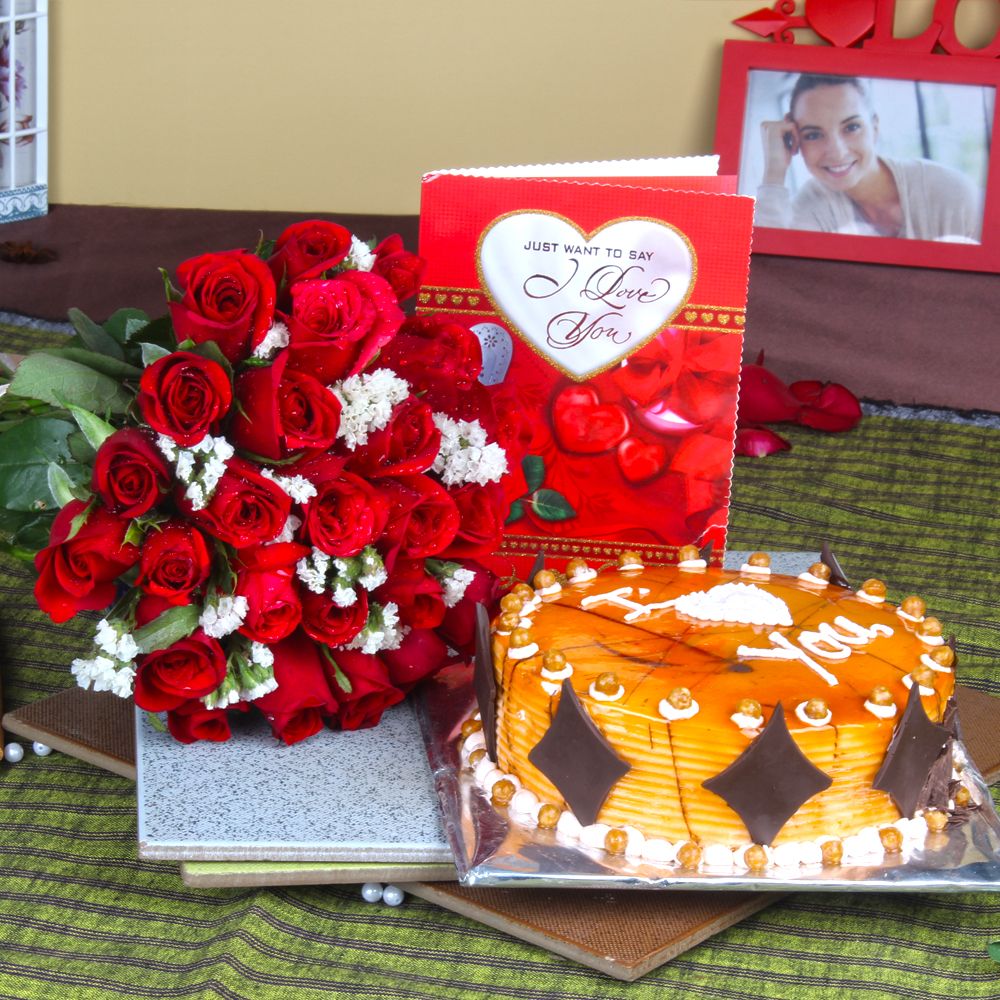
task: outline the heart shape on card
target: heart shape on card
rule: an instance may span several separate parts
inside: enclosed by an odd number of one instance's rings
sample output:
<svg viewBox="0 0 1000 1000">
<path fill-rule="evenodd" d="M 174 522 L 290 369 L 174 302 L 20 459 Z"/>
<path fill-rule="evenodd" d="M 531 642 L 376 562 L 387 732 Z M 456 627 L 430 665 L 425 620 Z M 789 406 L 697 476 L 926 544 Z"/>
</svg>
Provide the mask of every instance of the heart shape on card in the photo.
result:
<svg viewBox="0 0 1000 1000">
<path fill-rule="evenodd" d="M 648 443 L 633 437 L 628 437 L 619 444 L 617 450 L 617 458 L 619 466 L 625 479 L 634 484 L 642 483 L 654 478 L 664 471 L 667 463 L 667 450 L 659 443 Z"/>
<path fill-rule="evenodd" d="M 663 222 L 644 218 L 615 219 L 588 233 L 570 220 L 551 213 L 518 210 L 493 221 L 480 238 L 476 260 L 479 276 L 498 312 L 529 347 L 574 381 L 583 381 L 618 364 L 663 330 L 688 301 L 697 270 L 693 247 L 683 233 Z"/>
<path fill-rule="evenodd" d="M 553 401 L 552 420 L 553 429 L 560 446 L 567 451 L 585 454 L 597 454 L 610 450 L 627 436 L 631 427 L 630 417 L 621 405 L 601 403 L 598 393 L 590 386 L 569 386 L 561 391 Z"/>
</svg>

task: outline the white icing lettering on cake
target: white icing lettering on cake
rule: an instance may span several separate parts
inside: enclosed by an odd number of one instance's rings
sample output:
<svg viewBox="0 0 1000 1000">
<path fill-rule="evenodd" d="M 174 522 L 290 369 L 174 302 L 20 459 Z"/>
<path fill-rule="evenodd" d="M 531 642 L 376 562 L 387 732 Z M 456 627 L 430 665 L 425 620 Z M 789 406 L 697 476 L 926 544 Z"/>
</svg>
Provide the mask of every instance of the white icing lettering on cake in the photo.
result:
<svg viewBox="0 0 1000 1000">
<path fill-rule="evenodd" d="M 700 708 L 699 704 L 693 699 L 689 707 L 683 709 L 679 709 L 673 706 L 668 699 L 663 699 L 659 702 L 658 709 L 659 714 L 668 721 L 678 721 L 692 718 L 699 712 Z"/>
<path fill-rule="evenodd" d="M 602 603 L 609 603 L 630 612 L 623 617 L 626 622 L 630 622 L 655 610 L 661 610 L 673 607 L 676 602 L 670 601 L 645 605 L 630 599 L 626 596 L 634 592 L 634 587 L 623 587 L 606 593 L 590 595 L 581 600 L 581 607 L 586 608 Z"/>
<path fill-rule="evenodd" d="M 828 659 L 840 660 L 847 659 L 853 651 L 851 646 L 843 643 L 833 629 L 816 631 L 807 630 L 801 632 L 797 638 L 798 643 L 809 652 Z"/>
<path fill-rule="evenodd" d="M 717 622 L 729 622 L 754 625 L 791 626 L 793 622 L 788 605 L 776 596 L 752 584 L 734 582 L 718 585 L 706 591 L 696 591 L 680 596 L 674 603 L 675 611 L 698 620 Z"/>
<path fill-rule="evenodd" d="M 875 623 L 869 627 L 860 626 L 844 616 L 836 616 L 833 623 L 843 635 L 824 628 L 825 623 L 819 626 L 820 631 L 835 637 L 841 642 L 851 645 L 863 645 L 880 636 L 889 637 L 894 634 L 893 629 L 889 626 L 879 623 Z"/>
<path fill-rule="evenodd" d="M 801 702 L 796 706 L 795 713 L 799 720 L 808 725 L 815 727 L 822 727 L 828 725 L 832 718 L 832 711 L 828 708 L 826 714 L 819 718 L 812 718 L 806 712 L 808 702 Z"/>
<path fill-rule="evenodd" d="M 821 677 L 830 686 L 837 686 L 839 682 L 835 676 L 814 660 L 803 650 L 792 644 L 782 633 L 776 631 L 769 633 L 768 638 L 774 645 L 769 648 L 760 648 L 741 645 L 737 650 L 737 657 L 742 658 L 767 658 L 793 661 L 797 660 L 802 662 Z"/>
</svg>

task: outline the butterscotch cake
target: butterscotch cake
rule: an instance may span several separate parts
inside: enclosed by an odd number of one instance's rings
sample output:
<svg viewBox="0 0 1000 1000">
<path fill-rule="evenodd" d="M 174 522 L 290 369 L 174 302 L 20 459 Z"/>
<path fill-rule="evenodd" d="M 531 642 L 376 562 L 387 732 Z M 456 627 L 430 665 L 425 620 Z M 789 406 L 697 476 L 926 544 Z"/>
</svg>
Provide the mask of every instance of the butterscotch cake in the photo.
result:
<svg viewBox="0 0 1000 1000">
<path fill-rule="evenodd" d="M 943 827 L 952 809 L 957 761 L 953 718 L 954 652 L 920 598 L 910 597 L 898 607 L 887 601 L 885 583 L 871 579 L 855 590 L 843 585 L 838 566 L 818 563 L 798 577 L 772 574 L 767 555 L 755 553 L 738 572 L 711 568 L 696 553 L 683 551 L 678 566 L 645 568 L 637 554 L 624 553 L 617 567 L 597 573 L 576 559 L 560 575 L 543 569 L 532 587 L 521 584 L 505 597 L 491 630 L 491 656 L 479 655 L 477 693 L 481 712 L 467 723 L 461 737 L 463 758 L 495 805 L 512 819 L 608 852 L 687 869 L 734 865 L 751 871 L 775 864 L 840 864 L 845 858 L 899 853 L 906 841 Z"/>
</svg>

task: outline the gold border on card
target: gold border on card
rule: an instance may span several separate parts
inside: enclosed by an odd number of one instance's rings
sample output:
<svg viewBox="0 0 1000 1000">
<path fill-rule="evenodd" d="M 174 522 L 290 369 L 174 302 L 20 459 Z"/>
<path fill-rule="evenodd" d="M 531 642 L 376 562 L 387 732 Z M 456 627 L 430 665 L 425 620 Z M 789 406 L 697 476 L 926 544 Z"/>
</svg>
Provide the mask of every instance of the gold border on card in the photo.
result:
<svg viewBox="0 0 1000 1000">
<path fill-rule="evenodd" d="M 493 219 L 481 232 L 477 242 L 474 261 L 479 282 L 494 307 L 496 314 L 504 319 L 509 327 L 534 354 L 575 382 L 585 382 L 598 375 L 617 366 L 625 359 L 638 351 L 671 325 L 672 320 L 686 307 L 698 277 L 698 260 L 693 244 L 687 235 L 675 226 L 664 220 L 649 216 L 624 216 L 607 221 L 588 233 L 572 220 L 556 212 L 538 209 L 519 209 L 504 214 Z M 692 266 L 689 284 L 679 304 L 663 323 L 640 341 L 628 353 L 619 356 L 609 363 L 578 376 L 564 367 L 556 360 L 539 350 L 503 310 L 489 289 L 481 263 L 481 248 L 485 239 L 492 229 L 508 218 L 521 215 L 545 215 L 559 220 L 572 227 L 587 244 L 602 231 L 621 222 L 634 221 L 650 222 L 671 230 L 680 237 L 688 249 Z"/>
<path fill-rule="evenodd" d="M 614 562 L 618 555 L 625 551 L 637 552 L 646 565 L 672 565 L 677 563 L 681 544 L 669 545 L 631 541 L 612 541 L 605 539 L 527 535 L 506 533 L 501 548 L 502 553 L 509 556 L 536 556 L 539 550 L 543 549 L 546 555 L 555 559 L 582 557 L 598 562 Z M 713 550 L 710 561 L 711 565 L 721 565 L 723 552 Z M 685 544 L 699 544 L 696 540 Z"/>
</svg>

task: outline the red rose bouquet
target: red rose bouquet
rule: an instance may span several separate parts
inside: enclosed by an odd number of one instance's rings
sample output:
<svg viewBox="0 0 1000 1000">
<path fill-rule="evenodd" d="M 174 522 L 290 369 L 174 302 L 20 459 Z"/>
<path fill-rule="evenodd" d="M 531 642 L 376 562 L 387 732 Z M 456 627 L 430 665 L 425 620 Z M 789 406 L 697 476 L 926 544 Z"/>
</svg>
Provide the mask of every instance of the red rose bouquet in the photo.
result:
<svg viewBox="0 0 1000 1000">
<path fill-rule="evenodd" d="M 121 310 L 100 326 L 78 312 L 70 314 L 77 334 L 64 346 L 29 355 L 9 377 L 0 405 L 0 463 L 20 471 L 2 490 L 0 524 L 8 551 L 35 560 L 37 604 L 57 623 L 84 611 L 103 610 L 89 653 L 73 661 L 78 684 L 133 697 L 140 708 L 165 715 L 168 729 L 181 742 L 229 738 L 229 712 L 260 709 L 277 737 L 291 744 L 330 724 L 347 730 L 372 725 L 416 683 L 471 650 L 472 601 L 490 601 L 498 591 L 496 550 L 508 506 L 499 480 L 522 456 L 509 401 L 478 381 L 482 359 L 476 336 L 452 322 L 406 318 L 398 303 L 415 291 L 423 263 L 393 236 L 372 249 L 337 224 L 312 220 L 289 227 L 274 244 L 195 257 L 165 279 L 170 315 L 154 321 L 136 310 Z"/>
</svg>

